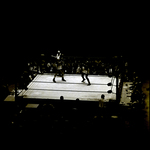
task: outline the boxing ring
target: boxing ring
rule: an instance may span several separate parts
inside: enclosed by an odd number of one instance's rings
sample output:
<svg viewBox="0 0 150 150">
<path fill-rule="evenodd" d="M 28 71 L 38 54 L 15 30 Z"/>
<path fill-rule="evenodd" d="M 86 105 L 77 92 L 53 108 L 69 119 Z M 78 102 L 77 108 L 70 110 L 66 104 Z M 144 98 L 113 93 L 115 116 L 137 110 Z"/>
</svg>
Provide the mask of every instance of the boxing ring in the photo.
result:
<svg viewBox="0 0 150 150">
<path fill-rule="evenodd" d="M 46 74 L 39 74 L 31 81 L 27 87 L 27 89 L 22 91 L 17 97 L 21 97 L 25 100 L 29 99 L 28 100 L 29 103 L 31 99 L 44 100 L 60 100 L 60 97 L 63 96 L 64 100 L 70 100 L 74 101 L 74 100 L 78 99 L 82 101 L 98 101 L 101 99 L 101 95 L 103 94 L 105 95 L 105 99 L 107 100 L 111 99 L 112 100 L 116 100 L 116 78 L 114 77 L 109 77 L 105 75 L 89 75 L 89 77 L 91 84 L 90 86 L 87 86 L 87 81 L 83 82 L 80 74 L 65 74 L 64 79 L 65 77 L 66 82 L 62 81 L 62 77 L 56 77 L 56 83 L 53 82 L 54 73 L 48 73 Z M 120 80 L 117 81 L 120 82 Z"/>
</svg>

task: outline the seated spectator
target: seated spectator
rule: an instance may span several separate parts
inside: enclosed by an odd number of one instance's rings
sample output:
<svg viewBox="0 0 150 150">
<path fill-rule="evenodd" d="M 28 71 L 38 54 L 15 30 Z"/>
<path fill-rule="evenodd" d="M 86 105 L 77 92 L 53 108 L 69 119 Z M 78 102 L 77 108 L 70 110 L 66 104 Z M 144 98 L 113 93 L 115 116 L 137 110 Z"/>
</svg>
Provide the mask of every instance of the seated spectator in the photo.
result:
<svg viewBox="0 0 150 150">
<path fill-rule="evenodd" d="M 81 68 L 79 64 L 78 65 L 78 66 L 76 70 L 76 74 L 80 74 L 81 72 Z"/>
<path fill-rule="evenodd" d="M 49 62 L 47 63 L 46 72 L 50 73 L 51 69 L 51 63 Z"/>
<path fill-rule="evenodd" d="M 104 103 L 105 95 L 103 94 L 102 93 L 101 98 L 99 101 L 99 107 L 103 108 L 104 107 Z"/>
</svg>

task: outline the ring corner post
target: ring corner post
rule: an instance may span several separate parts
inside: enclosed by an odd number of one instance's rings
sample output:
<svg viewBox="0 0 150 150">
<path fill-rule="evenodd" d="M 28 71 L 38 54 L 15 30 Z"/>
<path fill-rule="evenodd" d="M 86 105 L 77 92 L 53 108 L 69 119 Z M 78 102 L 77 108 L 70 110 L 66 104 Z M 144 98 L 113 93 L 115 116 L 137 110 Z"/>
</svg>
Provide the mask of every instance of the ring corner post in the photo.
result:
<svg viewBox="0 0 150 150">
<path fill-rule="evenodd" d="M 17 90 L 17 77 L 15 77 L 15 101 L 16 103 L 18 99 Z"/>
<path fill-rule="evenodd" d="M 119 79 L 118 78 L 119 76 L 117 72 L 116 77 L 116 100 L 119 104 L 120 99 L 119 101 L 119 94 L 118 91 L 119 93 L 118 88 L 119 83 L 118 85 Z"/>
</svg>

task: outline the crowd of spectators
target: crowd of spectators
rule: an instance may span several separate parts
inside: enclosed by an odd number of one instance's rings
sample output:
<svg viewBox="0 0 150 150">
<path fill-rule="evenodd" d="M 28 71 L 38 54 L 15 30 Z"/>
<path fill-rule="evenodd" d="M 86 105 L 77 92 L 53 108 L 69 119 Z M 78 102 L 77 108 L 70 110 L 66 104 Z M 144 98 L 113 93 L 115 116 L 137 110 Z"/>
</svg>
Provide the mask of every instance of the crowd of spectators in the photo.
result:
<svg viewBox="0 0 150 150">
<path fill-rule="evenodd" d="M 137 104 L 142 104 L 143 106 L 146 95 L 143 93 L 142 88 L 143 82 L 141 78 L 140 78 L 136 72 L 133 72 L 133 82 L 132 80 L 133 83 L 131 87 L 130 86 L 130 90 L 132 90 L 131 101 L 134 102 L 139 103 Z"/>
<path fill-rule="evenodd" d="M 108 59 L 104 58 L 89 58 L 77 57 L 65 56 L 63 60 L 63 69 L 65 73 L 72 74 L 80 74 L 81 68 L 82 63 L 87 63 L 89 68 L 89 74 L 94 75 L 105 75 L 112 74 L 115 72 L 119 65 L 117 64 L 115 64 L 115 62 L 112 58 Z M 55 73 L 56 69 L 57 62 L 56 62 L 55 58 L 48 58 L 43 56 L 42 55 L 38 61 L 31 61 L 27 63 L 29 74 L 30 72 L 33 76 L 36 73 Z M 120 64 L 120 69 L 121 69 L 121 65 Z M 121 64 L 123 63 L 119 63 Z"/>
</svg>

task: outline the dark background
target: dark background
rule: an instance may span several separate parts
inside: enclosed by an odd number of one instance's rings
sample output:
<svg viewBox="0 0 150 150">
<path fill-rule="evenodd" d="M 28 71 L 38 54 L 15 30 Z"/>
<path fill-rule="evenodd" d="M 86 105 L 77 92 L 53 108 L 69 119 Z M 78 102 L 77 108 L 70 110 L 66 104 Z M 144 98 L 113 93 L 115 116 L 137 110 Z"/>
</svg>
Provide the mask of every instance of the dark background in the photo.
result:
<svg viewBox="0 0 150 150">
<path fill-rule="evenodd" d="M 145 74 L 147 73 L 148 69 L 149 56 L 147 44 L 148 40 L 147 37 L 146 20 L 142 14 L 135 12 L 128 14 L 125 12 L 120 14 L 120 12 L 114 13 L 109 12 L 98 9 L 94 9 L 94 11 L 90 11 L 90 9 L 83 11 L 85 9 L 81 8 L 78 11 L 70 7 L 68 11 L 64 9 L 60 6 L 53 9 L 47 8 L 41 13 L 38 6 L 38 11 L 33 11 L 34 9 L 30 9 L 26 10 L 21 7 L 19 11 L 4 11 L 2 20 L 1 29 L 1 74 L 12 76 L 19 73 L 17 72 L 22 69 L 23 64 L 29 59 L 35 59 L 39 54 L 44 53 L 51 55 L 51 54 L 55 55 L 58 49 L 66 56 L 100 57 L 106 57 L 107 60 L 112 56 L 122 56 L 128 60 L 133 68 L 137 68 L 138 71 Z"/>
</svg>

